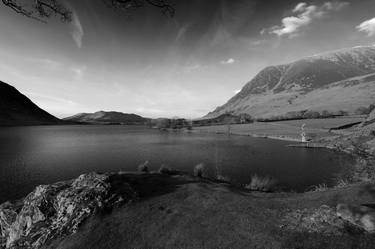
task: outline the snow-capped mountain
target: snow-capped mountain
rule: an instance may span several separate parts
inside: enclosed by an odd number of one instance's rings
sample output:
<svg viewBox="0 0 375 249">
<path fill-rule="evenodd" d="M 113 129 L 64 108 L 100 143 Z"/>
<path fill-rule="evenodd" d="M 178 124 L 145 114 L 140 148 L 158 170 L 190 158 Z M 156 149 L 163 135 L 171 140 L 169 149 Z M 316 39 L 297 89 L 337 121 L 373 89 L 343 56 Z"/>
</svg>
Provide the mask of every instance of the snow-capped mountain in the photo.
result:
<svg viewBox="0 0 375 249">
<path fill-rule="evenodd" d="M 365 47 L 357 47 L 324 53 L 306 57 L 288 64 L 268 67 L 259 72 L 254 78 L 243 87 L 241 91 L 226 103 L 204 117 L 208 118 L 215 117 L 225 113 L 230 113 L 237 114 L 246 113 L 258 117 L 265 117 L 285 114 L 291 111 L 311 110 L 316 111 L 328 110 L 333 112 L 338 111 L 354 112 L 358 107 L 365 107 L 375 103 L 375 46 L 369 46 Z"/>
</svg>

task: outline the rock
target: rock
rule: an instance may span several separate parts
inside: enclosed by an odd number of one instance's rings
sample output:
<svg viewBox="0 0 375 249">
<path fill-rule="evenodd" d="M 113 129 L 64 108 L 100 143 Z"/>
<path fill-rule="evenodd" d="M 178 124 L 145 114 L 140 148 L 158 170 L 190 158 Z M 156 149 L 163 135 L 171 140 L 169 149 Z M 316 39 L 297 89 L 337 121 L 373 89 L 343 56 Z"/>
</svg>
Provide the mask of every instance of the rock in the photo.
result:
<svg viewBox="0 0 375 249">
<path fill-rule="evenodd" d="M 8 202 L 4 203 L 5 204 L 0 205 L 0 248 L 5 247 L 6 243 L 6 239 L 8 236 L 12 223 L 16 220 L 17 214 L 15 210 L 14 209 L 14 205 Z"/>
<path fill-rule="evenodd" d="M 375 210 L 372 208 L 364 206 L 351 206 L 344 204 L 338 204 L 336 208 L 337 216 L 344 220 L 352 225 L 356 226 L 370 233 L 374 233 L 375 231 Z"/>
<path fill-rule="evenodd" d="M 0 228 L 1 230 L 0 245 L 6 248 L 40 248 L 48 240 L 60 236 L 65 236 L 77 232 L 79 225 L 86 219 L 92 215 L 106 208 L 112 208 L 118 205 L 128 202 L 137 198 L 136 194 L 129 184 L 124 182 L 122 185 L 122 193 L 111 194 L 110 175 L 93 173 L 83 174 L 73 181 L 62 182 L 51 185 L 43 185 L 39 186 L 23 200 L 22 206 L 18 211 L 14 205 L 9 203 L 5 203 L 0 206 Z"/>
</svg>

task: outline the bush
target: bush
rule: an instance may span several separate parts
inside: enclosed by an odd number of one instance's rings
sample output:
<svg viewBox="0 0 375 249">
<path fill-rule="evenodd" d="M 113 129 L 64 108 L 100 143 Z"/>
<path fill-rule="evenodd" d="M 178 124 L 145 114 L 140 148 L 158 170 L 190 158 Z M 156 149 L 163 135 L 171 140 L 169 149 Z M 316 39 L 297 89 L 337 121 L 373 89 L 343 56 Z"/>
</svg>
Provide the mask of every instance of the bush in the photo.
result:
<svg viewBox="0 0 375 249">
<path fill-rule="evenodd" d="M 360 107 L 355 110 L 355 114 L 360 115 L 367 115 L 371 112 L 370 111 L 368 108 L 364 107 Z"/>
<path fill-rule="evenodd" d="M 330 111 L 324 110 L 323 110 L 321 114 L 322 119 L 323 118 L 327 118 L 334 117 L 334 114 L 329 112 Z"/>
<path fill-rule="evenodd" d="M 145 162 L 139 165 L 138 167 L 138 171 L 141 172 L 148 173 L 149 171 L 148 165 L 149 163 L 150 162 L 146 161 Z"/>
<path fill-rule="evenodd" d="M 346 111 L 340 110 L 336 112 L 335 115 L 336 116 L 347 116 L 348 114 L 348 112 Z"/>
<path fill-rule="evenodd" d="M 164 165 L 160 165 L 162 166 L 159 168 L 159 173 L 164 174 L 170 174 L 168 173 L 172 171 L 171 168 L 168 167 Z"/>
<path fill-rule="evenodd" d="M 304 118 L 309 119 L 315 119 L 320 118 L 320 113 L 315 111 L 309 111 L 303 114 L 303 116 Z"/>
<path fill-rule="evenodd" d="M 245 188 L 249 190 L 261 191 L 268 192 L 273 191 L 276 185 L 277 181 L 273 178 L 268 176 L 262 177 L 256 174 L 251 177 L 251 181 L 250 184 L 245 185 Z"/>
<path fill-rule="evenodd" d="M 231 181 L 231 178 L 226 176 L 221 175 L 217 175 L 216 179 L 220 181 L 229 182 Z"/>
<path fill-rule="evenodd" d="M 194 168 L 194 176 L 199 177 L 204 177 L 205 173 L 205 165 L 204 163 L 201 163 L 197 164 Z"/>
<path fill-rule="evenodd" d="M 162 174 L 171 175 L 175 175 L 179 173 L 179 171 L 171 169 L 170 167 L 163 165 L 159 168 L 159 173 Z"/>
<path fill-rule="evenodd" d="M 294 120 L 297 119 L 302 119 L 304 114 L 307 111 L 294 111 L 286 113 L 285 117 L 283 118 L 288 119 Z"/>
</svg>

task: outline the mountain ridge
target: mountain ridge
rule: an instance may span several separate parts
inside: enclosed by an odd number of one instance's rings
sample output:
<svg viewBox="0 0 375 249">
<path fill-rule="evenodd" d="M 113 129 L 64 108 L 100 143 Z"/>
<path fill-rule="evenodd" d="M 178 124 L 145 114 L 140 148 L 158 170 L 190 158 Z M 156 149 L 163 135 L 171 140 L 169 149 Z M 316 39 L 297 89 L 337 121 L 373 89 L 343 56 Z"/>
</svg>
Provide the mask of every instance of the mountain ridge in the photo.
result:
<svg viewBox="0 0 375 249">
<path fill-rule="evenodd" d="M 292 103 L 295 98 L 303 98 L 308 95 L 313 95 L 313 91 L 318 91 L 332 87 L 334 83 L 353 80 L 350 84 L 342 85 L 342 88 L 353 87 L 357 84 L 363 83 L 356 77 L 363 77 L 367 83 L 375 81 L 375 78 L 368 78 L 371 74 L 375 73 L 375 46 L 359 47 L 349 48 L 328 52 L 306 57 L 287 64 L 266 67 L 262 70 L 242 88 L 240 92 L 227 101 L 227 103 L 218 107 L 212 112 L 208 113 L 204 118 L 213 118 L 225 113 L 239 114 L 245 113 L 259 117 L 276 115 L 275 111 L 281 108 L 279 115 L 285 115 L 288 111 L 288 104 L 294 112 L 296 108 Z M 367 101 L 360 101 L 352 106 L 344 105 L 348 112 L 353 112 L 361 106 L 367 106 L 371 104 L 369 93 L 375 93 L 375 88 L 371 85 L 367 85 L 369 92 L 362 91 L 364 97 Z M 271 110 L 266 110 L 262 107 L 263 116 L 258 110 L 257 105 L 266 104 L 270 101 L 275 105 L 267 105 Z M 331 109 L 331 111 L 339 111 L 336 109 L 326 104 L 326 109 Z M 319 104 L 318 110 L 324 109 L 324 105 Z M 313 104 L 309 109 L 317 107 Z M 340 94 L 332 92 L 331 94 L 334 95 Z"/>
<path fill-rule="evenodd" d="M 81 113 L 68 117 L 64 118 L 63 120 L 76 122 L 91 123 L 110 123 L 133 124 L 144 124 L 150 120 L 139 115 L 131 113 L 125 113 L 113 111 L 97 111 L 99 112 L 91 113 Z"/>
<path fill-rule="evenodd" d="M 44 125 L 59 124 L 63 122 L 39 107 L 28 98 L 20 92 L 14 87 L 4 82 L 0 81 L 0 126 L 27 125 Z"/>
</svg>

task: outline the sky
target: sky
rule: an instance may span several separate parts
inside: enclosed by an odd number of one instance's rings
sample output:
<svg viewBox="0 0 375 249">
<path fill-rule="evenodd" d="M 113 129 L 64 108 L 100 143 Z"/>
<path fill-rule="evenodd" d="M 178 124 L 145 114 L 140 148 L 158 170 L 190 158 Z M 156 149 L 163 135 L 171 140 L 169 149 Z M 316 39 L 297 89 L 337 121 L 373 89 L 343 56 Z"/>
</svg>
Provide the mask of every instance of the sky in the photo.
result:
<svg viewBox="0 0 375 249">
<path fill-rule="evenodd" d="M 357 46 L 375 45 L 375 5 L 373 0 L 312 1 L 276 0 L 170 0 L 177 12 L 173 18 L 165 16 L 157 8 L 146 7 L 130 13 L 125 13 L 108 8 L 101 0 L 63 0 L 73 12 L 73 21 L 65 24 L 57 18 L 50 18 L 46 24 L 17 14 L 0 4 L 0 80 L 14 86 L 42 108 L 60 118 L 83 112 L 114 111 L 137 114 L 148 117 L 175 117 L 196 118 L 201 117 L 224 103 L 234 95 L 264 67 L 291 62 L 300 58 L 327 51 Z"/>
</svg>

